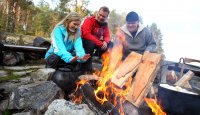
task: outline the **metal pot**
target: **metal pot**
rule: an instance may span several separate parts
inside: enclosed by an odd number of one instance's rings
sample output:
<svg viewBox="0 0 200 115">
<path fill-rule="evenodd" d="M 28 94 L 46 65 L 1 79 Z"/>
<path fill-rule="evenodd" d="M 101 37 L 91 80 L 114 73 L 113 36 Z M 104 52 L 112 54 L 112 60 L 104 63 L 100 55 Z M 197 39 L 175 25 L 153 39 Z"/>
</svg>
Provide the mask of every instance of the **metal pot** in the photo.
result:
<svg viewBox="0 0 200 115">
<path fill-rule="evenodd" d="M 59 86 L 65 93 L 69 93 L 76 88 L 76 86 L 75 82 L 78 80 L 78 76 L 79 76 L 83 73 L 80 71 L 73 71 L 69 68 L 58 68 L 60 69 L 56 70 L 52 76 L 51 80 Z"/>
<path fill-rule="evenodd" d="M 180 88 L 182 89 L 177 90 L 177 87 L 171 85 L 165 84 L 160 84 L 158 87 L 158 100 L 159 100 L 161 105 L 166 113 L 170 115 L 200 115 L 200 107 L 199 109 L 200 103 L 200 95 L 197 93 L 193 91 L 189 91 L 191 90 Z M 186 92 L 183 92 L 184 91 Z"/>
</svg>

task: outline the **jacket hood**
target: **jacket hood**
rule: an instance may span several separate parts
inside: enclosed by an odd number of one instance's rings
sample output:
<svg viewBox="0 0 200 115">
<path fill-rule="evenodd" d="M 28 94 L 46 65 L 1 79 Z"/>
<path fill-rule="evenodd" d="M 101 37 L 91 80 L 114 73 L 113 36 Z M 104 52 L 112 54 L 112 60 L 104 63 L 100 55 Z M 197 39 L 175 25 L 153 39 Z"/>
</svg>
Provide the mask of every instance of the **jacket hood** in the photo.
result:
<svg viewBox="0 0 200 115">
<path fill-rule="evenodd" d="M 127 34 L 131 37 L 132 37 L 132 36 L 128 29 L 127 30 L 127 25 L 126 24 L 124 25 L 120 28 L 123 32 Z M 140 22 L 139 24 L 139 27 L 135 36 L 136 36 L 145 28 L 144 25 L 143 26 Z"/>
</svg>

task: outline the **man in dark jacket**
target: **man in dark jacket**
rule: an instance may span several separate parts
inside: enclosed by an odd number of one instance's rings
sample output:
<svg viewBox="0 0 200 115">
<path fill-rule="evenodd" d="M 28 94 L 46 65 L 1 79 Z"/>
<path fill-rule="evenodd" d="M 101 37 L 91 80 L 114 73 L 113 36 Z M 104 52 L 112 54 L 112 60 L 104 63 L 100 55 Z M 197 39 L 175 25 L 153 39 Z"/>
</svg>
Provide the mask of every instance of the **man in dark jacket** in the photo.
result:
<svg viewBox="0 0 200 115">
<path fill-rule="evenodd" d="M 108 7 L 102 6 L 99 10 L 96 14 L 97 15 L 87 17 L 84 21 L 81 27 L 82 37 L 83 42 L 83 46 L 85 50 L 86 53 L 91 55 L 91 56 L 95 55 L 101 57 L 101 56 L 104 52 L 108 50 L 109 47 L 112 47 L 112 43 L 110 41 L 110 34 L 107 22 L 107 19 L 110 12 Z M 90 58 L 85 65 L 86 72 L 91 72 L 92 70 L 92 59 Z"/>
<path fill-rule="evenodd" d="M 122 32 L 123 33 L 124 33 L 126 43 L 125 44 L 123 47 L 124 57 L 122 58 L 124 58 L 132 51 L 134 51 L 138 53 L 143 54 L 145 51 L 150 52 L 155 52 L 156 50 L 156 43 L 152 34 L 150 30 L 142 25 L 139 21 L 139 17 L 137 13 L 133 11 L 132 11 L 128 13 L 126 17 L 126 24 L 120 28 Z"/>
</svg>

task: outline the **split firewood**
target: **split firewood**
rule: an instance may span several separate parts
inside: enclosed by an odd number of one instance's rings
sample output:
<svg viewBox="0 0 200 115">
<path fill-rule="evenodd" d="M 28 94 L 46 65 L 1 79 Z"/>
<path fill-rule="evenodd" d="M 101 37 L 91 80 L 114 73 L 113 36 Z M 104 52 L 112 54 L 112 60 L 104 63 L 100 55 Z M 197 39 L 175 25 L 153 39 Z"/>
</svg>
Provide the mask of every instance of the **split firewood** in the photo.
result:
<svg viewBox="0 0 200 115">
<path fill-rule="evenodd" d="M 188 71 L 187 73 L 183 75 L 184 76 L 180 78 L 175 84 L 177 86 L 181 86 L 191 88 L 191 87 L 188 82 L 189 82 L 189 81 L 194 75 L 195 74 L 191 71 Z"/>
<path fill-rule="evenodd" d="M 118 87 L 122 88 L 125 83 L 128 79 L 128 78 L 132 76 L 133 74 L 137 69 L 142 57 L 142 55 L 134 52 L 131 52 L 128 56 L 119 66 L 114 72 L 111 78 L 111 82 L 118 86 Z"/>
<path fill-rule="evenodd" d="M 136 106 L 139 107 L 140 105 L 143 101 L 145 96 L 146 96 L 150 89 L 156 76 L 158 70 L 160 66 L 161 58 L 162 60 L 162 55 L 160 54 L 155 53 L 151 53 L 145 52 L 142 59 L 141 63 L 139 65 L 138 70 L 136 74 L 135 79 L 133 82 L 131 89 L 127 97 L 128 100 Z"/>
<path fill-rule="evenodd" d="M 139 67 L 138 71 L 136 75 L 136 79 L 134 83 L 135 87 L 134 88 L 133 95 L 132 95 L 134 99 L 134 100 L 138 100 L 137 99 L 141 93 L 141 92 L 146 86 L 148 84 L 150 75 L 152 74 L 156 67 L 156 66 L 153 62 L 147 61 L 148 62 L 141 63 Z M 141 72 L 142 71 L 144 72 Z M 141 77 L 138 77 L 139 76 Z"/>
<path fill-rule="evenodd" d="M 136 69 L 134 69 L 131 71 L 127 73 L 123 76 L 120 78 L 117 77 L 117 73 L 121 72 L 120 71 L 119 67 L 115 72 L 114 72 L 112 76 L 113 76 L 111 80 L 112 84 L 113 83 L 120 88 L 121 88 L 125 85 L 126 81 L 129 81 L 127 80 L 131 77 L 138 67 L 137 65 L 135 68 Z"/>
<path fill-rule="evenodd" d="M 183 85 L 180 85 L 185 88 L 192 89 L 192 87 L 189 82 L 185 82 L 184 84 L 183 82 Z"/>
</svg>

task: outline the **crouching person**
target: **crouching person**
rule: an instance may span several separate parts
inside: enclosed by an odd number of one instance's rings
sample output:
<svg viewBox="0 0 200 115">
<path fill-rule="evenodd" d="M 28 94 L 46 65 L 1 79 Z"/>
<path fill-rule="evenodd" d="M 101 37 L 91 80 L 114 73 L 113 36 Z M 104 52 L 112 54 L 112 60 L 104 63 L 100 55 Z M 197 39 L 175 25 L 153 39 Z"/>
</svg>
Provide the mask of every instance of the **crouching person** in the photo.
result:
<svg viewBox="0 0 200 115">
<path fill-rule="evenodd" d="M 86 62 L 89 57 L 90 59 L 90 54 L 86 54 L 82 45 L 82 39 L 80 36 L 80 28 L 79 28 L 81 21 L 79 14 L 75 12 L 71 12 L 61 21 L 55 26 L 51 34 L 51 45 L 45 56 L 46 63 L 46 67 L 48 68 L 52 68 L 56 69 L 56 71 L 52 77 L 51 79 L 64 91 L 67 96 L 75 87 L 75 80 L 76 82 L 78 76 L 82 74 L 83 74 L 82 69 L 82 63 Z"/>
</svg>

